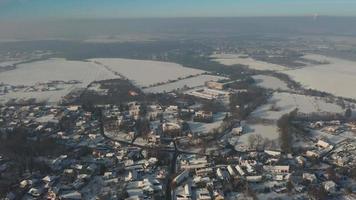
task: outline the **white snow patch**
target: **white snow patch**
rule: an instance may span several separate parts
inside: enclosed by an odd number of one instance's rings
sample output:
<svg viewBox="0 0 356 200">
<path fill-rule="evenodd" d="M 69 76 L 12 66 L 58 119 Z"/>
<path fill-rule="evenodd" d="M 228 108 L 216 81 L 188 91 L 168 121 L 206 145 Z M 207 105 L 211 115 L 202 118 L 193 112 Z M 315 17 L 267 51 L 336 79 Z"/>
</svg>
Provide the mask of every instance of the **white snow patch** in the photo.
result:
<svg viewBox="0 0 356 200">
<path fill-rule="evenodd" d="M 215 54 L 210 57 L 215 61 L 222 64 L 229 66 L 235 65 L 238 64 L 245 65 L 252 69 L 261 70 L 267 70 L 278 71 L 288 69 L 285 67 L 280 65 L 259 61 L 241 54 Z"/>
<path fill-rule="evenodd" d="M 272 76 L 262 75 L 255 75 L 257 76 L 253 76 L 253 78 L 256 82 L 256 84 L 257 86 L 269 89 L 278 90 L 278 89 L 283 90 L 289 90 L 289 89 L 286 83 L 281 80 L 277 78 Z"/>
<path fill-rule="evenodd" d="M 0 102 L 2 103 L 12 98 L 20 99 L 25 99 L 34 98 L 42 100 L 47 100 L 50 102 L 57 102 L 64 96 L 74 89 L 76 88 L 85 87 L 93 81 L 117 78 L 119 77 L 115 75 L 101 66 L 91 62 L 77 61 L 71 61 L 59 58 L 54 58 L 46 60 L 22 64 L 18 65 L 16 69 L 0 73 L 0 78 L 1 82 L 7 84 L 15 86 L 22 86 L 20 85 L 31 86 L 40 83 L 45 83 L 56 80 L 66 81 L 75 80 L 81 81 L 81 83 L 73 85 L 67 85 L 63 86 L 62 90 L 38 92 L 11 92 L 4 95 L 0 96 Z"/>
<path fill-rule="evenodd" d="M 269 99 L 269 103 L 260 107 L 253 112 L 252 116 L 265 119 L 278 120 L 281 116 L 290 112 L 297 108 L 299 112 L 304 113 L 318 113 L 322 112 L 331 113 L 344 113 L 343 109 L 339 106 L 335 104 L 331 103 L 327 103 L 324 99 L 308 96 L 296 94 L 287 93 L 283 92 L 279 93 L 280 92 L 275 92 L 271 98 Z M 275 109 L 271 109 L 272 105 Z"/>
<path fill-rule="evenodd" d="M 314 89 L 331 93 L 335 95 L 345 97 L 352 98 L 356 98 L 356 93 L 352 91 L 352 87 L 356 85 L 356 62 L 347 60 L 311 54 L 312 55 L 306 55 L 305 58 L 314 60 L 319 61 L 327 61 L 331 64 L 326 64 L 316 65 L 294 70 L 282 71 L 303 85 L 308 88 Z"/>
<path fill-rule="evenodd" d="M 200 86 L 202 86 L 208 81 L 217 81 L 223 79 L 227 79 L 224 77 L 209 75 L 200 75 L 200 76 L 189 78 L 177 81 L 172 83 L 168 83 L 166 84 L 153 87 L 144 89 L 143 91 L 146 93 L 155 93 L 170 92 L 174 90 L 181 89 L 186 87 L 188 88 L 192 88 Z"/>
<path fill-rule="evenodd" d="M 156 61 L 142 60 L 126 59 L 116 58 L 97 58 L 93 59 L 90 59 L 90 61 L 100 63 L 108 67 L 112 70 L 120 74 L 133 81 L 137 85 L 141 87 L 148 86 L 159 83 L 164 82 L 171 80 L 175 80 L 181 77 L 186 77 L 190 75 L 195 75 L 200 74 L 205 72 L 205 71 L 189 68 L 184 67 L 181 65 L 174 63 Z"/>
</svg>

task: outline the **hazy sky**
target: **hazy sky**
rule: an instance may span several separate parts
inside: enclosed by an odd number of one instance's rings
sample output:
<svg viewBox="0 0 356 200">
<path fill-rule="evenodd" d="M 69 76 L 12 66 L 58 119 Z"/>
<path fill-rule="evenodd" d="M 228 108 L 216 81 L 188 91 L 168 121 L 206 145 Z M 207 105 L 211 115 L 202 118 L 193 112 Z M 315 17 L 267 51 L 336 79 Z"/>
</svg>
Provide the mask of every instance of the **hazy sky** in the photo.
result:
<svg viewBox="0 0 356 200">
<path fill-rule="evenodd" d="M 316 13 L 320 15 L 347 16 L 356 16 L 356 0 L 0 0 L 0 19 L 33 19 L 64 18 L 131 18 L 154 17 L 177 17 L 230 16 L 299 16 L 312 15 Z"/>
</svg>

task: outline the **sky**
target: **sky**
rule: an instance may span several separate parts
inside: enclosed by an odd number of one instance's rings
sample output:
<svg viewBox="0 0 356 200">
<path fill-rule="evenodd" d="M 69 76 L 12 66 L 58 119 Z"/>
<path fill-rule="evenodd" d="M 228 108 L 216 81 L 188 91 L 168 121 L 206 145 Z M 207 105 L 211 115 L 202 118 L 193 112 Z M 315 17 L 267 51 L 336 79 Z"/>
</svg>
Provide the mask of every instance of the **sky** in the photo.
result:
<svg viewBox="0 0 356 200">
<path fill-rule="evenodd" d="M 356 0 L 0 0 L 0 20 L 15 19 L 52 19 L 63 18 L 67 19 L 76 18 L 139 18 L 172 17 L 223 17 L 246 16 L 311 16 L 316 14 L 320 15 L 339 16 L 356 16 Z"/>
</svg>

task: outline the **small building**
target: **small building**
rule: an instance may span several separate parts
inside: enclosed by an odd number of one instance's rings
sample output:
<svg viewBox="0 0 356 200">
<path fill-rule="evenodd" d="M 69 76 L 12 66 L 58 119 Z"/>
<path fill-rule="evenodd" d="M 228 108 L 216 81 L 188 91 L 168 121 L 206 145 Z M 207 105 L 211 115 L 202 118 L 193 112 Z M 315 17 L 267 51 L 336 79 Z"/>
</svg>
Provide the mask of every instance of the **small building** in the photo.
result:
<svg viewBox="0 0 356 200">
<path fill-rule="evenodd" d="M 204 122 L 209 123 L 213 121 L 213 116 L 212 112 L 208 111 L 197 111 L 196 113 L 195 111 L 194 120 L 195 121 L 200 122 Z"/>
<path fill-rule="evenodd" d="M 289 173 L 289 169 L 290 169 L 289 165 L 284 166 L 280 165 L 276 166 L 269 166 L 265 165 L 264 167 L 263 165 L 264 170 L 265 170 L 271 173 L 276 174 L 284 174 Z"/>
<path fill-rule="evenodd" d="M 335 182 L 331 181 L 326 181 L 322 183 L 323 187 L 325 190 L 326 191 L 330 193 L 335 193 L 337 189 L 337 186 Z"/>
<path fill-rule="evenodd" d="M 174 178 L 172 182 L 177 185 L 180 185 L 185 179 L 189 177 L 190 173 L 189 170 L 185 170 L 183 171 Z"/>
<path fill-rule="evenodd" d="M 212 89 L 223 90 L 225 88 L 225 84 L 223 83 L 218 82 L 214 81 L 208 81 L 204 84 L 209 88 Z"/>
<path fill-rule="evenodd" d="M 256 182 L 261 182 L 263 177 L 261 176 L 247 176 L 246 179 L 247 182 L 253 182 L 258 183 Z"/>
</svg>

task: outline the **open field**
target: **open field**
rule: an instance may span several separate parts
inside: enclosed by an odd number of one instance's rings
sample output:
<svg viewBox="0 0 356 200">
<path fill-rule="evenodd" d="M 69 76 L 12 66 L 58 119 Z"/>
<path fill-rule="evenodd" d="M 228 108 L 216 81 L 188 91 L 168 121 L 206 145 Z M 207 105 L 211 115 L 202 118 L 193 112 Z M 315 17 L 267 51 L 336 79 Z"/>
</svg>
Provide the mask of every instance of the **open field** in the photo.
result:
<svg viewBox="0 0 356 200">
<path fill-rule="evenodd" d="M 151 85 L 164 82 L 168 82 L 170 80 L 175 80 L 179 78 L 186 77 L 190 75 L 195 75 L 199 74 L 204 73 L 204 71 L 190 68 L 187 68 L 175 63 L 164 62 L 144 60 L 123 59 L 117 58 L 97 58 L 95 59 L 91 59 L 88 61 L 94 62 L 100 64 L 108 68 L 114 72 L 116 72 L 132 81 L 136 86 L 143 87 L 147 87 Z"/>
<path fill-rule="evenodd" d="M 245 65 L 252 69 L 261 70 L 265 70 L 278 71 L 287 69 L 287 68 L 283 66 L 255 60 L 255 59 L 238 54 L 215 54 L 211 56 L 212 59 L 217 62 L 225 65 L 230 66 L 238 64 Z"/>
<path fill-rule="evenodd" d="M 146 93 L 155 93 L 170 92 L 174 90 L 181 89 L 186 87 L 191 88 L 195 87 L 202 86 L 208 81 L 215 81 L 223 79 L 226 79 L 223 77 L 216 76 L 210 75 L 200 75 L 198 76 L 181 80 L 174 82 L 161 85 L 144 89 L 142 90 Z"/>
<path fill-rule="evenodd" d="M 331 93 L 337 96 L 352 98 L 356 99 L 356 93 L 352 91 L 352 87 L 356 85 L 356 62 L 342 59 L 334 58 L 318 55 L 306 55 L 305 58 L 318 61 L 328 61 L 329 64 L 316 65 L 294 70 L 283 71 L 296 81 L 301 83 L 304 87 L 314 89 Z"/>
<path fill-rule="evenodd" d="M 222 123 L 224 118 L 225 118 L 226 114 L 225 112 L 221 112 L 213 115 L 214 121 L 211 123 L 196 122 L 192 121 L 188 122 L 189 125 L 193 133 L 197 134 L 208 133 L 212 132 L 215 129 L 219 128 Z"/>
<path fill-rule="evenodd" d="M 289 89 L 286 83 L 277 78 L 272 76 L 261 75 L 257 75 L 252 77 L 256 82 L 256 85 L 260 87 L 267 88 L 265 89 L 280 90 L 289 90 Z"/>
<path fill-rule="evenodd" d="M 0 79 L 2 83 L 14 86 L 35 86 L 41 83 L 46 83 L 52 81 L 70 81 L 75 80 L 80 81 L 76 84 L 59 85 L 57 91 L 46 91 L 26 92 L 22 91 L 14 92 L 10 91 L 10 92 L 1 96 L 0 97 L 1 104 L 12 98 L 23 99 L 35 98 L 42 100 L 47 100 L 50 102 L 57 102 L 64 96 L 74 89 L 77 88 L 85 87 L 93 81 L 117 78 L 117 76 L 99 65 L 90 62 L 76 61 L 69 61 L 65 59 L 54 58 L 51 59 L 18 65 L 16 69 L 0 73 Z"/>
<path fill-rule="evenodd" d="M 268 104 L 262 106 L 255 110 L 252 114 L 252 116 L 258 118 L 274 120 L 278 120 L 281 116 L 290 112 L 297 108 L 299 112 L 304 113 L 318 113 L 322 112 L 327 113 L 342 113 L 345 111 L 341 107 L 335 104 L 325 102 L 323 99 L 314 97 L 296 94 L 287 93 L 283 92 L 282 93 L 276 92 L 269 100 Z"/>
<path fill-rule="evenodd" d="M 233 145 L 237 151 L 238 150 L 247 149 L 248 147 L 249 141 L 249 137 L 253 135 L 260 135 L 264 138 L 266 138 L 271 141 L 275 141 L 276 145 L 278 142 L 279 134 L 277 126 L 274 124 L 269 125 L 263 124 L 246 124 L 244 127 L 245 131 L 243 135 L 239 136 L 235 136 L 231 133 L 230 132 L 231 137 L 228 140 L 229 144 Z"/>
</svg>

